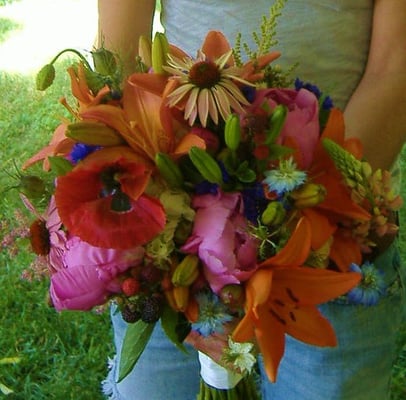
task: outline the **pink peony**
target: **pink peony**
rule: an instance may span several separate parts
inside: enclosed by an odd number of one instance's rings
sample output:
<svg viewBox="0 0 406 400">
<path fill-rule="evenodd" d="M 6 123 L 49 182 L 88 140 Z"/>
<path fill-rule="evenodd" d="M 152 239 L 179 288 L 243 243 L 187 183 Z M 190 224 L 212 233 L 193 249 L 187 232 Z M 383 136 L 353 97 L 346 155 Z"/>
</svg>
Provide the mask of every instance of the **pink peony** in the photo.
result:
<svg viewBox="0 0 406 400">
<path fill-rule="evenodd" d="M 248 279 L 256 269 L 257 244 L 255 239 L 247 233 L 247 221 L 242 213 L 243 209 L 242 196 L 238 193 L 220 193 L 216 195 L 209 194 L 197 196 L 193 199 L 193 206 L 196 210 L 193 231 L 191 236 L 182 248 L 184 252 L 197 254 L 203 264 L 205 277 L 213 291 L 217 293 L 227 284 L 237 284 Z"/>
<path fill-rule="evenodd" d="M 66 309 L 75 310 L 89 310 L 95 306 L 105 303 L 109 295 L 120 290 L 120 284 L 115 278 L 120 274 L 127 270 L 127 269 L 140 263 L 143 256 L 143 250 L 140 246 L 132 250 L 118 250 L 95 247 L 81 240 L 77 237 L 71 237 L 67 243 L 67 250 L 64 255 L 64 262 L 65 268 L 59 270 L 51 276 L 50 294 L 54 307 L 59 311 Z"/>
<path fill-rule="evenodd" d="M 315 148 L 318 142 L 320 131 L 318 110 L 319 110 L 317 97 L 312 93 L 304 88 L 298 91 L 291 89 L 264 89 L 256 91 L 256 97 L 251 109 L 255 109 L 261 107 L 264 102 L 268 102 L 271 109 L 280 104 L 288 106 L 288 112 L 286 120 L 278 139 L 277 144 L 290 145 L 293 143 L 299 152 L 299 167 L 305 169 L 309 167 L 312 161 Z"/>
</svg>

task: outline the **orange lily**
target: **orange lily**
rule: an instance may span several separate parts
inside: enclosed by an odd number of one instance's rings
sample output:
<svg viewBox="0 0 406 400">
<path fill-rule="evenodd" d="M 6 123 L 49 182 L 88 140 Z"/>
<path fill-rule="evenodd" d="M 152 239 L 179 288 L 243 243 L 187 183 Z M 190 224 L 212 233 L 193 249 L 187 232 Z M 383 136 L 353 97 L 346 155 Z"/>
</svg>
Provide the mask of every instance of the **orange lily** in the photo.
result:
<svg viewBox="0 0 406 400">
<path fill-rule="evenodd" d="M 95 120 L 104 123 L 117 131 L 134 151 L 141 156 L 148 162 L 154 162 L 156 154 L 160 152 L 179 154 L 180 150 L 185 154 L 192 146 L 205 147 L 204 141 L 196 135 L 182 133 L 180 139 L 177 139 L 178 129 L 175 129 L 175 121 L 170 113 L 169 109 L 162 104 L 162 99 L 154 94 L 126 84 L 123 93 L 122 108 L 106 104 L 101 104 L 90 107 L 80 113 L 80 117 L 84 120 Z"/>
<path fill-rule="evenodd" d="M 354 273 L 340 273 L 323 269 L 315 269 L 301 266 L 309 246 L 308 239 L 302 249 L 303 240 L 310 231 L 309 222 L 302 217 L 285 247 L 275 256 L 265 261 L 246 283 L 246 294 L 245 315 L 239 323 L 233 333 L 233 339 L 240 342 L 250 341 L 255 338 L 264 359 L 265 368 L 268 378 L 274 383 L 276 379 L 278 367 L 284 353 L 286 333 L 306 343 L 318 346 L 335 346 L 337 342 L 333 327 L 317 308 L 318 304 L 324 303 L 345 293 L 357 284 L 360 280 L 360 274 Z"/>
</svg>

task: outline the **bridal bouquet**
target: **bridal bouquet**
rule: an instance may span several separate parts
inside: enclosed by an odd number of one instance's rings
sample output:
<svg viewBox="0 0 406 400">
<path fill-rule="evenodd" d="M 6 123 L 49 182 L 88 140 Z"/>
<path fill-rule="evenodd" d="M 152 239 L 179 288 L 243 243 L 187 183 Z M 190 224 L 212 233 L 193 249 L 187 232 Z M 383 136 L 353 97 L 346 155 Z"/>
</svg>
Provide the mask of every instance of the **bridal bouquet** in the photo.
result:
<svg viewBox="0 0 406 400">
<path fill-rule="evenodd" d="M 90 61 L 80 53 L 78 62 L 68 68 L 74 101 L 60 100 L 72 117 L 61 122 L 48 145 L 24 163 L 24 169 L 40 161 L 54 183 L 45 210 L 37 210 L 26 192 L 21 199 L 35 217 L 30 227 L 31 247 L 45 266 L 50 280 L 50 300 L 55 310 L 90 310 L 113 301 L 129 325 L 123 346 L 119 379 L 123 379 L 132 369 L 147 344 L 155 324 L 159 321 L 168 337 L 182 351 L 185 340 L 200 350 L 202 384 L 199 398 L 255 399 L 257 395 L 254 378 L 256 355 L 261 352 L 268 378 L 275 382 L 279 363 L 283 356 L 286 334 L 316 346 L 336 346 L 335 330 L 316 306 L 341 296 L 347 301 L 372 305 L 384 291 L 379 273 L 369 261 L 379 237 L 394 235 L 398 229 L 391 216 L 400 206 L 401 200 L 392 190 L 388 171 L 373 171 L 362 155 L 362 144 L 356 139 L 346 138 L 342 113 L 315 85 L 289 78 L 289 72 L 273 64 L 280 54 L 270 51 L 276 14 L 274 8 L 269 19 L 264 18 L 262 33 L 253 36 L 258 48 L 254 51 L 239 39 L 233 49 L 222 32 L 209 31 L 196 55 L 188 55 L 158 32 L 152 42 L 142 37 L 136 71 L 124 80 L 117 57 L 105 48 L 92 51 Z M 37 83 L 41 90 L 52 84 L 55 59 L 39 72 Z"/>
</svg>

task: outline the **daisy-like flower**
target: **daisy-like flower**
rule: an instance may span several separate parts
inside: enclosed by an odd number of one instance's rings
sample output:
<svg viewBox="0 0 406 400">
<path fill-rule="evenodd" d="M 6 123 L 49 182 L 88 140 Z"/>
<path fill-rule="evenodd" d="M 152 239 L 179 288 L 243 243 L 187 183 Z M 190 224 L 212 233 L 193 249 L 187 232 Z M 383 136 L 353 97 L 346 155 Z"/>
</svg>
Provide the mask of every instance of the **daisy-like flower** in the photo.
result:
<svg viewBox="0 0 406 400">
<path fill-rule="evenodd" d="M 195 295 L 199 306 L 199 318 L 197 322 L 192 324 L 192 329 L 205 337 L 215 333 L 223 333 L 224 329 L 223 325 L 232 320 L 232 316 L 228 314 L 225 306 L 213 292 L 202 292 Z"/>
<path fill-rule="evenodd" d="M 362 273 L 362 278 L 359 284 L 348 292 L 347 296 L 349 301 L 354 304 L 361 304 L 367 306 L 372 306 L 377 304 L 380 298 L 386 294 L 386 285 L 383 272 L 378 269 L 373 263 L 365 262 L 361 267 L 354 263 L 351 265 L 350 270 L 354 272 Z"/>
<path fill-rule="evenodd" d="M 283 195 L 285 193 L 293 190 L 304 183 L 307 176 L 306 172 L 298 170 L 296 165 L 292 158 L 281 161 L 278 168 L 271 170 L 265 171 L 264 174 L 266 177 L 263 181 L 263 183 L 267 184 L 270 191 L 275 192 L 279 195 Z"/>
<path fill-rule="evenodd" d="M 238 113 L 243 113 L 242 105 L 248 105 L 248 102 L 235 82 L 235 80 L 245 85 L 250 85 L 250 83 L 241 78 L 242 70 L 237 67 L 227 65 L 232 55 L 232 50 L 229 50 L 218 58 L 214 59 L 210 59 L 203 51 L 199 51 L 196 59 L 188 57 L 181 59 L 168 54 L 168 66 L 164 69 L 175 77 L 174 78 L 179 86 L 168 95 L 168 104 L 170 107 L 179 106 L 184 107 L 184 116 L 188 121 L 192 126 L 198 116 L 201 125 L 206 126 L 209 114 L 215 124 L 218 124 L 220 114 L 221 118 L 226 120 L 232 109 Z"/>
</svg>

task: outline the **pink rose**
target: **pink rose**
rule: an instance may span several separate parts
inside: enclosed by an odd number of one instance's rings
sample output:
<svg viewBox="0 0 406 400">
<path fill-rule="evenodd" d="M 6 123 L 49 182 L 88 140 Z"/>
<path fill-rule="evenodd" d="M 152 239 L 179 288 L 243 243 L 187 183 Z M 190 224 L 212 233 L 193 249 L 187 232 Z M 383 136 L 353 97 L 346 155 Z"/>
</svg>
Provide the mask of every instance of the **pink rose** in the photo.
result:
<svg viewBox="0 0 406 400">
<path fill-rule="evenodd" d="M 188 253 L 198 254 L 203 264 L 205 277 L 213 291 L 217 293 L 227 284 L 237 284 L 248 279 L 256 269 L 257 245 L 256 240 L 247 233 L 247 219 L 242 215 L 243 207 L 241 195 L 237 193 L 220 193 L 216 195 L 207 194 L 194 197 L 192 206 L 196 211 L 192 235 L 181 249 Z"/>
<path fill-rule="evenodd" d="M 75 310 L 89 310 L 95 306 L 105 303 L 109 295 L 120 290 L 120 284 L 115 278 L 120 274 L 126 271 L 127 269 L 140 263 L 143 256 L 143 249 L 139 247 L 131 251 L 127 250 L 118 250 L 95 247 L 81 240 L 77 237 L 72 237 L 67 243 L 67 249 L 64 255 L 64 265 L 67 267 L 59 270 L 51 276 L 50 294 L 54 306 L 58 311 L 66 309 Z"/>
<path fill-rule="evenodd" d="M 259 107 L 266 101 L 272 110 L 278 104 L 287 105 L 288 113 L 284 125 L 277 141 L 278 144 L 284 144 L 292 141 L 298 149 L 300 154 L 300 163 L 299 167 L 305 169 L 309 167 L 312 161 L 315 148 L 318 142 L 320 133 L 318 99 L 314 94 L 304 88 L 298 91 L 291 89 L 265 89 L 257 91 L 255 100 L 252 106 L 254 110 Z"/>
</svg>

